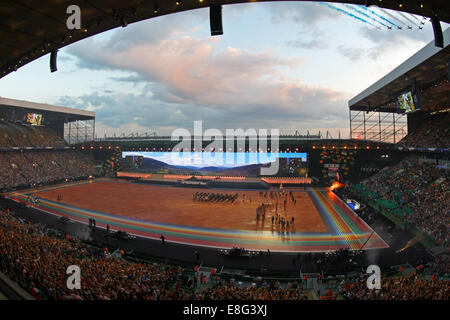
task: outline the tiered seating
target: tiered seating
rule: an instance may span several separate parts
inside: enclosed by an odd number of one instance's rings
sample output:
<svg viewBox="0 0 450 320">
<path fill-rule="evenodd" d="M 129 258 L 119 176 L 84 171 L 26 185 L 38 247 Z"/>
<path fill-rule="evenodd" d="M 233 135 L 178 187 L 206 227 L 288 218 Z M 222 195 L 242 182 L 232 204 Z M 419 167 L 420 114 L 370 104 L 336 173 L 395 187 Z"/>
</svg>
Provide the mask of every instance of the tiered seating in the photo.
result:
<svg viewBox="0 0 450 320">
<path fill-rule="evenodd" d="M 0 121 L 0 148 L 31 147 L 39 148 L 48 147 L 64 147 L 65 144 L 64 140 L 57 136 L 51 129 L 43 127 L 37 127 L 25 126 L 7 122 Z"/>
<path fill-rule="evenodd" d="M 78 240 L 17 217 L 12 211 L 0 209 L 0 270 L 30 293 L 37 299 L 113 300 L 118 299 L 151 300 L 307 300 L 311 295 L 311 291 L 302 288 L 309 279 L 305 274 L 302 280 L 293 281 L 283 285 L 278 280 L 262 281 L 253 284 L 241 283 L 238 287 L 231 281 L 219 280 L 213 276 L 209 278 L 179 267 L 158 263 L 136 262 L 113 256 L 106 248 L 102 249 L 91 247 Z M 367 274 L 352 276 L 346 276 L 336 285 L 328 285 L 329 279 L 319 279 L 323 292 L 317 291 L 316 299 L 334 300 L 339 298 L 363 300 L 371 299 L 378 300 L 414 300 L 419 299 L 448 300 L 450 296 L 450 281 L 442 278 L 440 272 L 446 262 L 442 261 L 434 265 L 431 276 L 425 274 L 426 267 L 422 265 L 417 266 L 417 271 L 409 275 L 395 275 L 381 278 L 381 290 L 367 290 Z M 66 270 L 68 265 L 77 265 L 90 272 L 83 273 L 83 284 L 80 290 L 69 290 L 66 285 Z M 328 260 L 327 255 L 323 254 L 317 259 Z M 211 285 L 204 285 L 208 282 L 216 282 Z M 331 254 L 331 259 L 339 255 Z M 201 284 L 197 285 L 197 275 Z"/>
<path fill-rule="evenodd" d="M 18 218 L 4 210 L 0 210 L 0 256 L 0 270 L 27 290 L 37 299 L 96 299 L 100 300 L 123 299 L 145 300 L 192 299 L 220 300 L 233 298 L 237 300 L 244 299 L 298 300 L 307 298 L 303 291 L 294 283 L 283 289 L 278 282 L 257 287 L 251 286 L 237 287 L 229 282 L 219 282 L 216 286 L 196 288 L 192 276 L 188 276 L 186 271 L 179 267 L 155 263 L 137 263 L 119 258 L 114 258 L 105 250 L 89 247 L 78 240 L 59 237 L 50 236 L 50 231 L 37 224 L 33 224 Z M 71 290 L 67 288 L 65 279 L 66 269 L 68 265 L 77 265 L 90 272 L 83 273 L 83 287 L 79 290 Z M 206 284 L 206 277 L 200 277 L 201 282 Z M 64 276 L 53 276 L 56 274 Z"/>
<path fill-rule="evenodd" d="M 374 201 L 382 208 L 395 215 L 398 219 L 402 219 L 412 225 L 423 230 L 436 240 L 437 244 L 446 245 L 450 244 L 450 236 L 448 232 L 450 211 L 450 199 L 447 192 L 450 188 L 449 174 L 444 170 L 439 170 L 434 163 L 425 162 L 416 157 L 411 157 L 392 167 L 383 170 L 355 187 L 361 194 Z"/>
<path fill-rule="evenodd" d="M 448 113 L 440 114 L 435 116 L 431 119 L 427 121 L 417 130 L 409 134 L 398 143 L 399 146 L 407 147 L 424 148 L 450 148 L 450 112 L 446 112 Z"/>
<path fill-rule="evenodd" d="M 65 179 L 75 179 L 81 177 L 85 177 L 93 174 L 93 170 L 92 161 L 85 155 L 81 153 L 69 150 L 70 151 L 52 151 L 0 152 L 0 189 L 7 189 L 20 186 L 24 187 L 35 184 L 42 184 L 59 181 Z"/>
</svg>

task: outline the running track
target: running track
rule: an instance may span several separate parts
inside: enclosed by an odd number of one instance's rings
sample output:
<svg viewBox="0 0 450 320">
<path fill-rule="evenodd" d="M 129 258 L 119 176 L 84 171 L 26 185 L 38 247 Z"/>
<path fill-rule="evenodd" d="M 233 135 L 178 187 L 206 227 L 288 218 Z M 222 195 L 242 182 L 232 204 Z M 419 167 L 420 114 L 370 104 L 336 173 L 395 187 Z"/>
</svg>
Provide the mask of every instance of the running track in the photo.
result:
<svg viewBox="0 0 450 320">
<path fill-rule="evenodd" d="M 306 191 L 318 210 L 322 219 L 329 230 L 325 232 L 297 232 L 283 233 L 275 231 L 250 231 L 215 229 L 155 222 L 90 210 L 64 204 L 40 198 L 38 204 L 33 204 L 28 201 L 28 194 L 37 191 L 33 190 L 26 192 L 14 192 L 4 195 L 7 197 L 50 214 L 58 216 L 64 216 L 70 219 L 86 224 L 89 218 L 95 218 L 98 227 L 106 228 L 107 223 L 112 230 L 122 230 L 139 237 L 158 239 L 162 233 L 168 242 L 182 243 L 188 245 L 221 248 L 243 247 L 249 250 L 269 250 L 273 252 L 306 252 L 331 251 L 341 249 L 360 250 L 385 248 L 389 246 L 338 197 L 333 193 L 322 189 L 310 188 Z M 72 185 L 48 187 L 40 191 L 69 187 Z"/>
</svg>

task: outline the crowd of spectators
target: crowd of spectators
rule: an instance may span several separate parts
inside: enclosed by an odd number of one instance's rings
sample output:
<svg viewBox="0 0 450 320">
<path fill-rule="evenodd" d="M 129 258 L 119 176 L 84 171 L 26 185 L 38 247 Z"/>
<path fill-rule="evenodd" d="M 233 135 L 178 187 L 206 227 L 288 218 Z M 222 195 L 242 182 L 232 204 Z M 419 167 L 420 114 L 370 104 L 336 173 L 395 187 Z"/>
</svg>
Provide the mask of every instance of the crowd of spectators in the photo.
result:
<svg viewBox="0 0 450 320">
<path fill-rule="evenodd" d="M 161 299 L 165 300 L 200 299 L 306 299 L 304 292 L 299 288 L 297 283 L 291 283 L 285 289 L 277 282 L 264 283 L 260 286 L 247 286 L 239 288 L 230 282 L 222 282 L 213 286 L 196 288 L 193 279 L 182 267 L 163 264 L 129 261 L 123 258 L 115 258 L 104 249 L 94 248 L 76 239 L 72 239 L 42 225 L 31 223 L 6 210 L 0 210 L 0 270 L 27 290 L 37 299 L 97 299 L 101 300 L 120 299 L 147 300 Z M 69 265 L 78 265 L 82 271 L 82 282 L 81 289 L 72 291 L 66 287 L 67 278 L 66 270 Z"/>
<path fill-rule="evenodd" d="M 0 121 L 0 148 L 27 147 L 41 148 L 48 147 L 64 147 L 65 143 L 63 139 L 57 136 L 51 129 L 44 127 L 19 125 L 9 122 Z"/>
<path fill-rule="evenodd" d="M 92 162 L 88 157 L 82 154 L 71 150 L 63 151 L 43 150 L 43 149 L 64 147 L 65 143 L 63 139 L 59 137 L 50 129 L 46 127 L 21 125 L 6 121 L 0 121 L 0 149 L 4 149 L 0 154 L 0 190 L 6 190 L 17 187 L 25 187 L 42 184 L 74 179 L 81 177 L 86 177 L 94 173 Z M 10 150 L 13 148 L 20 148 L 23 150 Z"/>
<path fill-rule="evenodd" d="M 0 152 L 0 182 L 0 189 L 8 189 L 16 187 L 24 187 L 61 181 L 67 179 L 71 180 L 81 177 L 86 177 L 94 173 L 92 162 L 87 155 L 71 150 L 65 151 L 16 151 Z"/>
<path fill-rule="evenodd" d="M 283 288 L 278 281 L 268 283 L 264 283 L 260 286 L 250 286 L 240 287 L 229 281 L 224 282 L 220 282 L 211 287 L 200 290 L 195 295 L 196 299 L 205 300 L 308 300 L 308 296 L 304 290 L 300 288 L 298 282 L 292 282 L 287 284 L 287 287 Z"/>
<path fill-rule="evenodd" d="M 187 298 L 189 293 L 181 289 L 177 284 L 186 284 L 187 280 L 183 273 L 181 268 L 157 264 L 135 263 L 122 259 L 114 259 L 103 249 L 94 248 L 86 245 L 78 240 L 63 237 L 41 225 L 33 224 L 4 211 L 0 215 L 0 254 L 2 258 L 0 262 L 0 269 L 39 299 L 98 299 L 102 300 L 117 299 L 178 299 Z M 66 268 L 71 265 L 78 265 L 82 271 L 82 285 L 80 290 L 73 291 L 67 288 L 66 281 Z"/>
<path fill-rule="evenodd" d="M 367 289 L 367 275 L 361 275 L 363 276 L 342 280 L 339 286 L 339 293 L 344 299 L 353 300 L 450 300 L 450 280 L 439 279 L 435 276 L 426 277 L 417 273 L 412 273 L 409 275 L 402 275 L 391 277 L 381 277 L 381 289 Z"/>
<path fill-rule="evenodd" d="M 409 224 L 418 228 L 426 232 L 435 240 L 438 245 L 447 246 L 450 244 L 450 234 L 447 232 L 450 225 L 450 188 L 449 173 L 444 169 L 438 169 L 435 163 L 426 162 L 416 157 L 411 157 L 402 161 L 396 165 L 383 170 L 377 174 L 362 182 L 365 189 L 370 191 L 374 198 L 387 200 L 394 202 L 397 206 L 396 210 L 402 212 L 403 217 Z"/>
<path fill-rule="evenodd" d="M 25 289 L 37 299 L 64 300 L 68 299 L 123 300 L 181 300 L 185 299 L 206 300 L 306 300 L 312 297 L 299 281 L 290 282 L 286 285 L 282 285 L 277 281 L 264 281 L 258 284 L 244 285 L 229 280 L 216 282 L 215 284 L 197 287 L 194 276 L 181 267 L 164 264 L 133 261 L 112 255 L 105 249 L 96 248 L 39 224 L 34 224 L 5 209 L 0 209 L 0 270 Z M 360 300 L 373 299 L 389 300 L 420 299 L 449 300 L 450 296 L 450 281 L 439 278 L 438 274 L 427 276 L 416 272 L 410 275 L 402 275 L 381 278 L 381 290 L 367 290 L 367 275 L 346 277 L 340 282 L 336 292 L 323 295 L 320 299 L 356 299 Z M 82 282 L 81 289 L 71 290 L 67 288 L 67 267 L 71 265 L 78 265 L 82 271 Z"/>
<path fill-rule="evenodd" d="M 424 122 L 420 128 L 409 134 L 401 140 L 397 145 L 407 147 L 426 148 L 450 148 L 450 129 L 449 125 L 450 121 L 450 112 L 446 112 L 448 113 L 439 114 L 435 116 L 429 120 Z"/>
</svg>

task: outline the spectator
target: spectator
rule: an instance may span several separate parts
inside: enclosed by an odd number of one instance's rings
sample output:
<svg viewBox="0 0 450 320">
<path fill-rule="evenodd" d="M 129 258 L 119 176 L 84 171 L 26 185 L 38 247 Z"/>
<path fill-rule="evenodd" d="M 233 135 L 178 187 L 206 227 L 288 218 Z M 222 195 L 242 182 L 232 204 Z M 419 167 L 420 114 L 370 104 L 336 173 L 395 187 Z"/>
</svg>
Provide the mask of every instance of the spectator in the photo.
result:
<svg viewBox="0 0 450 320">
<path fill-rule="evenodd" d="M 397 165 L 383 170 L 377 174 L 362 182 L 361 186 L 368 191 L 373 199 L 388 201 L 394 204 L 392 209 L 402 213 L 402 218 L 410 224 L 424 231 L 428 234 L 440 245 L 446 247 L 450 244 L 450 234 L 447 232 L 450 225 L 450 199 L 448 191 L 450 187 L 448 172 L 438 169 L 435 163 L 425 162 L 416 157 L 411 157 L 404 160 Z"/>
</svg>

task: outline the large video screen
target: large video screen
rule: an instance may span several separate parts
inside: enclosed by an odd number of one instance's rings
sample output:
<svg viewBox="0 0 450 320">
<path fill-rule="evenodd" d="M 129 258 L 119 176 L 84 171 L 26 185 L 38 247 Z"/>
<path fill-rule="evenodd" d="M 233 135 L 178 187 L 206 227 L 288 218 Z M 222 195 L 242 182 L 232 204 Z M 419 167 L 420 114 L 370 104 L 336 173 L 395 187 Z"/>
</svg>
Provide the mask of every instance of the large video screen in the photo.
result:
<svg viewBox="0 0 450 320">
<path fill-rule="evenodd" d="M 261 168 L 266 167 L 273 166 L 275 161 L 278 161 L 278 167 L 276 175 L 291 176 L 307 176 L 307 153 L 265 153 L 223 152 L 142 152 L 128 151 L 122 153 L 122 168 L 125 170 L 133 170 L 145 172 L 161 173 L 196 174 L 206 175 L 261 176 Z"/>
<path fill-rule="evenodd" d="M 411 91 L 405 93 L 398 96 L 397 99 L 397 104 L 398 112 L 401 113 L 409 113 L 417 110 L 420 109 L 417 93 L 413 95 Z"/>
<path fill-rule="evenodd" d="M 41 126 L 42 124 L 42 114 L 30 113 L 27 114 L 26 123 L 27 123 L 33 126 Z"/>
</svg>

